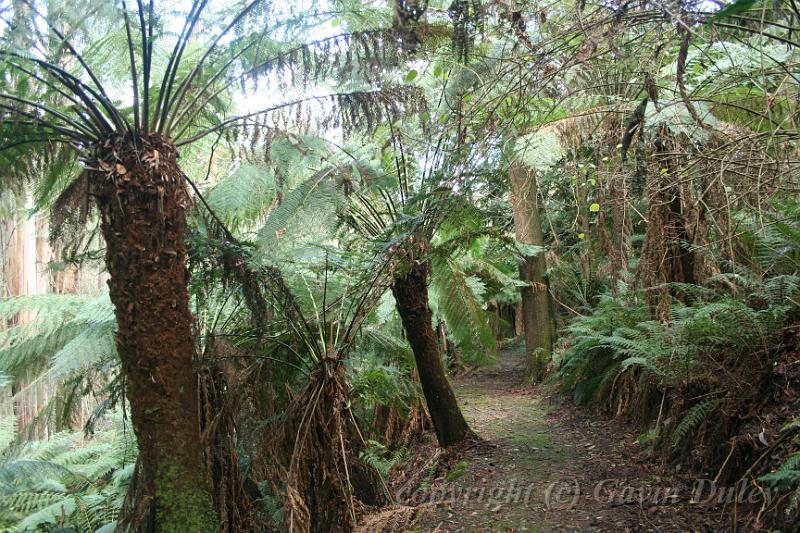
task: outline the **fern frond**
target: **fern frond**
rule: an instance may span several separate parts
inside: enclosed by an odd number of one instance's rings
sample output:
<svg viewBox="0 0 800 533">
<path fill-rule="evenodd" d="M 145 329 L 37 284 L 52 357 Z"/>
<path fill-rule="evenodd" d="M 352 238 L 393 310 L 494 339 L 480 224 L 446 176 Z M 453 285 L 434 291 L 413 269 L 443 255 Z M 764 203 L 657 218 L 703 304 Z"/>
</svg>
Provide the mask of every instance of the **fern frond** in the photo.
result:
<svg viewBox="0 0 800 533">
<path fill-rule="evenodd" d="M 443 318 L 453 339 L 469 361 L 484 364 L 492 362 L 496 355 L 496 342 L 488 320 L 488 314 L 483 308 L 476 290 L 476 285 L 452 258 L 436 258 L 434 262 L 431 289 L 435 298 L 436 308 Z"/>
<path fill-rule="evenodd" d="M 652 360 L 646 357 L 629 357 L 622 361 L 620 365 L 621 370 L 625 370 L 631 366 L 635 366 L 643 368 L 659 376 L 664 375 L 664 371 L 657 366 Z"/>
<path fill-rule="evenodd" d="M 267 251 L 273 248 L 273 244 L 289 225 L 309 213 L 316 215 L 327 212 L 331 217 L 335 215 L 338 203 L 342 195 L 335 184 L 336 170 L 330 168 L 316 173 L 287 194 L 280 206 L 269 214 L 259 232 L 257 242 L 261 250 Z"/>
<path fill-rule="evenodd" d="M 10 444 L 14 442 L 17 436 L 17 417 L 13 413 L 6 416 L 0 416 L 0 457 L 1 457 Z"/>
<path fill-rule="evenodd" d="M 688 434 L 702 424 L 715 409 L 721 404 L 721 400 L 717 398 L 712 398 L 701 402 L 688 409 L 679 424 L 677 425 L 673 434 L 673 446 L 679 445 Z"/>
<path fill-rule="evenodd" d="M 9 319 L 22 312 L 26 312 L 45 311 L 49 314 L 54 314 L 58 316 L 73 315 L 90 299 L 84 296 L 61 294 L 46 294 L 42 295 L 34 295 L 16 296 L 0 298 L 0 318 Z"/>
</svg>

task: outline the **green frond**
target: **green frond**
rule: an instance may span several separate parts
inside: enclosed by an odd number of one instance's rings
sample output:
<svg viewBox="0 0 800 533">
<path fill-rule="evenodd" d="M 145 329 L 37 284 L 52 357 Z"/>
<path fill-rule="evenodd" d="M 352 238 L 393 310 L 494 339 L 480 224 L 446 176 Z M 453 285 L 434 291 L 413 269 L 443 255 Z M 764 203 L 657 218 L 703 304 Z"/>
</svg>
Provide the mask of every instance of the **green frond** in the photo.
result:
<svg viewBox="0 0 800 533">
<path fill-rule="evenodd" d="M 62 517 L 72 515 L 78 509 L 80 497 L 76 496 L 62 496 L 61 499 L 40 509 L 33 513 L 26 516 L 17 526 L 21 531 L 35 531 L 44 526 L 50 524 L 57 524 Z"/>
<path fill-rule="evenodd" d="M 315 174 L 288 193 L 281 204 L 268 215 L 258 234 L 257 243 L 262 253 L 271 256 L 279 237 L 291 229 L 296 229 L 300 232 L 306 232 L 310 229 L 302 222 L 309 223 L 313 221 L 317 224 L 332 226 L 339 203 L 343 197 L 343 192 L 336 186 L 336 169 L 326 169 Z M 325 224 L 325 220 L 330 221 Z"/>
<path fill-rule="evenodd" d="M 114 334 L 116 330 L 116 320 L 104 322 L 90 325 L 66 343 L 53 357 L 49 373 L 51 378 L 61 381 L 74 375 L 78 372 L 85 371 L 103 362 L 114 361 L 117 355 Z"/>
<path fill-rule="evenodd" d="M 396 450 L 390 450 L 383 444 L 374 440 L 367 440 L 368 447 L 361 453 L 360 458 L 368 465 L 375 469 L 384 479 L 388 478 L 391 469 L 407 460 L 409 455 L 408 451 L 404 448 L 400 448 Z"/>
<path fill-rule="evenodd" d="M 234 231 L 243 224 L 251 224 L 256 223 L 264 217 L 275 197 L 276 189 L 275 178 L 272 171 L 264 165 L 244 164 L 222 179 L 205 197 L 210 206 L 219 217 Z"/>
<path fill-rule="evenodd" d="M 65 294 L 46 294 L 42 295 L 22 296 L 16 296 L 0 298 L 0 317 L 7 319 L 12 318 L 19 313 L 23 312 L 46 311 L 48 314 L 60 316 L 76 314 L 89 299 L 85 296 Z"/>
<path fill-rule="evenodd" d="M 362 333 L 364 340 L 381 352 L 386 359 L 401 361 L 410 361 L 413 356 L 410 347 L 406 341 L 397 336 L 376 327 L 368 325 L 363 328 Z"/>
<path fill-rule="evenodd" d="M 0 371 L 9 375 L 21 374 L 27 368 L 38 370 L 43 367 L 42 362 L 46 360 L 46 356 L 62 348 L 72 337 L 78 333 L 80 328 L 66 325 L 49 329 L 41 329 L 41 324 L 29 323 L 21 326 L 17 326 L 0 334 Z"/>
<path fill-rule="evenodd" d="M 657 375 L 663 375 L 664 373 L 661 369 L 656 366 L 652 360 L 646 357 L 636 356 L 633 357 L 629 357 L 623 360 L 620 364 L 620 369 L 624 371 L 631 366 L 636 366 L 647 370 Z"/>
<path fill-rule="evenodd" d="M 712 398 L 701 402 L 688 409 L 680 422 L 676 427 L 673 433 L 673 445 L 679 445 L 688 434 L 702 424 L 715 409 L 721 404 L 721 400 L 716 398 Z"/>
<path fill-rule="evenodd" d="M 437 312 L 442 316 L 453 339 L 468 361 L 483 364 L 491 363 L 497 354 L 496 341 L 490 326 L 488 314 L 483 308 L 479 293 L 483 291 L 483 286 L 477 278 L 470 278 L 452 258 L 434 258 L 432 272 L 431 291 Z"/>
<path fill-rule="evenodd" d="M 132 431 L 124 425 L 119 413 L 113 413 L 105 420 L 109 429 L 96 433 L 86 442 L 84 434 L 64 432 L 54 435 L 47 441 L 32 441 L 15 449 L 11 456 L 0 456 L 0 526 L 23 531 L 35 531 L 58 526 L 82 531 L 92 532 L 112 522 L 118 513 L 132 474 L 137 452 Z"/>
<path fill-rule="evenodd" d="M 355 359 L 353 363 L 352 378 L 353 392 L 369 404 L 377 403 L 385 405 L 395 405 L 408 410 L 408 401 L 411 397 L 413 388 L 408 378 L 408 374 L 396 367 L 386 365 L 366 364 Z"/>
<path fill-rule="evenodd" d="M 13 413 L 5 416 L 0 415 L 0 458 L 5 451 L 15 440 L 17 436 L 17 418 Z"/>
<path fill-rule="evenodd" d="M 776 471 L 761 476 L 759 480 L 764 482 L 774 489 L 781 491 L 786 491 L 796 486 L 800 492 L 800 453 L 795 453 L 788 458 Z M 794 496 L 797 497 L 797 491 Z"/>
<path fill-rule="evenodd" d="M 60 501 L 64 499 L 64 492 L 44 492 L 18 492 L 8 495 L 0 496 L 0 508 L 4 510 L 0 515 L 0 522 L 8 522 L 8 516 L 12 515 L 20 517 L 29 515 L 41 509 Z"/>
</svg>

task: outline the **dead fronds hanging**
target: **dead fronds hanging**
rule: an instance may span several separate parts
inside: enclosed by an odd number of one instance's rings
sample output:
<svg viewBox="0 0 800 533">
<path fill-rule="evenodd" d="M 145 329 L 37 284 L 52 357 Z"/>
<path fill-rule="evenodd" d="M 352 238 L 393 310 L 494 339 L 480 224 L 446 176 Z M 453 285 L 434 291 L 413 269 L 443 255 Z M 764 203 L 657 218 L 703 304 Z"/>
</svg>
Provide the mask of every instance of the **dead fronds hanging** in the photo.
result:
<svg viewBox="0 0 800 533">
<path fill-rule="evenodd" d="M 275 431 L 276 435 L 267 441 L 271 451 L 270 482 L 275 493 L 284 492 L 284 526 L 291 533 L 328 532 L 348 532 L 353 530 L 365 506 L 383 503 L 383 497 L 378 488 L 377 474 L 359 459 L 359 452 L 364 448 L 359 427 L 349 407 L 350 389 L 345 379 L 343 361 L 337 353 L 327 354 L 317 369 L 312 373 L 306 386 L 292 399 Z"/>
</svg>

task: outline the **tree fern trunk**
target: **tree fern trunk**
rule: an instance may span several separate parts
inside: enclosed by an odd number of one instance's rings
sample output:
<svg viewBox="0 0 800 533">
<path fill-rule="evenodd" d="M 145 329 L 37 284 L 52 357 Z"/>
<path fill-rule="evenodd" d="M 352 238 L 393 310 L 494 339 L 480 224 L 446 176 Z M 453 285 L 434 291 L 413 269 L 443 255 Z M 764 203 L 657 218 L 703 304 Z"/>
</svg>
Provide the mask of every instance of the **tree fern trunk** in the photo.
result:
<svg viewBox="0 0 800 533">
<path fill-rule="evenodd" d="M 429 306 L 427 286 L 430 265 L 426 263 L 417 263 L 407 273 L 395 279 L 392 289 L 400 317 L 409 342 L 412 348 L 422 388 L 440 446 L 447 447 L 463 441 L 473 435 L 460 410 L 454 393 L 447 379 L 437 343 L 437 337 L 432 324 L 432 314 Z"/>
<path fill-rule="evenodd" d="M 130 530 L 138 531 L 153 529 L 165 532 L 212 532 L 218 529 L 201 457 L 197 378 L 193 366 L 194 345 L 185 260 L 186 207 L 189 201 L 173 144 L 157 136 L 141 138 L 116 137 L 97 147 L 92 178 L 92 187 L 101 211 L 101 226 L 107 247 L 106 255 L 111 299 L 115 307 L 118 329 L 116 341 L 126 383 L 133 424 L 137 438 L 142 469 L 140 497 Z"/>
<path fill-rule="evenodd" d="M 526 351 L 529 357 L 526 378 L 531 381 L 542 380 L 552 349 L 553 325 L 548 284 L 545 276 L 546 266 L 544 254 L 540 253 L 533 256 L 528 256 L 520 266 L 520 278 L 527 284 L 522 290 L 522 304 Z M 520 243 L 540 246 L 544 245 L 538 202 L 538 193 L 534 174 L 518 164 L 512 164 L 509 171 L 512 188 L 512 205 L 516 237 Z"/>
</svg>

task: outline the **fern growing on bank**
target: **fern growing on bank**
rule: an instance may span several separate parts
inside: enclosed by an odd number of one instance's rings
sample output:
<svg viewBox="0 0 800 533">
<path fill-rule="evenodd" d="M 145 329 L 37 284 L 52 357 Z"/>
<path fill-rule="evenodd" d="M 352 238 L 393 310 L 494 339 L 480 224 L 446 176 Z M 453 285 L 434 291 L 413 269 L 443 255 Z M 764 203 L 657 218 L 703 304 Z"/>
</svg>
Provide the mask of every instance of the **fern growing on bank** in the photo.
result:
<svg viewBox="0 0 800 533">
<path fill-rule="evenodd" d="M 641 301 L 626 304 L 606 295 L 592 314 L 574 319 L 567 328 L 571 344 L 560 357 L 561 365 L 558 373 L 564 387 L 575 392 L 576 400 L 586 403 L 593 399 L 602 382 L 607 382 L 610 377 L 635 367 L 657 379 L 661 386 L 666 388 L 692 377 L 714 372 L 717 362 L 710 354 L 720 354 L 725 358 L 748 356 L 768 350 L 773 343 L 791 308 L 785 305 L 770 306 L 765 309 L 754 309 L 735 299 L 724 297 L 716 302 L 697 302 L 691 305 L 675 303 L 671 311 L 672 320 L 666 323 L 646 319 L 648 310 Z"/>
<path fill-rule="evenodd" d="M 651 289 L 667 289 L 674 297 L 666 320 L 653 320 L 642 291 L 632 291 L 624 285 L 617 295 L 604 294 L 586 315 L 573 318 L 566 327 L 565 349 L 554 357 L 563 391 L 571 393 L 577 403 L 601 405 L 615 414 L 635 415 L 658 440 L 652 451 L 660 450 L 666 459 L 702 461 L 704 467 L 723 472 L 727 460 L 716 444 L 751 430 L 741 424 L 762 422 L 751 414 L 757 404 L 763 413 L 765 399 L 774 397 L 768 390 L 748 390 L 752 387 L 766 386 L 779 377 L 770 373 L 792 346 L 785 341 L 787 330 L 796 323 L 800 301 L 800 204 L 794 201 L 768 216 L 770 224 L 742 232 L 743 261 L 727 263 L 728 271 L 710 277 L 704 285 L 673 283 Z M 767 487 L 785 495 L 787 516 L 800 509 L 800 460 L 795 441 L 784 464 L 759 478 Z M 747 446 L 738 445 L 731 453 L 746 454 Z"/>
<path fill-rule="evenodd" d="M 676 427 L 673 434 L 673 445 L 677 445 L 681 443 L 685 437 L 703 423 L 708 417 L 721 403 L 720 399 L 713 398 L 701 402 L 690 408 Z"/>
</svg>

